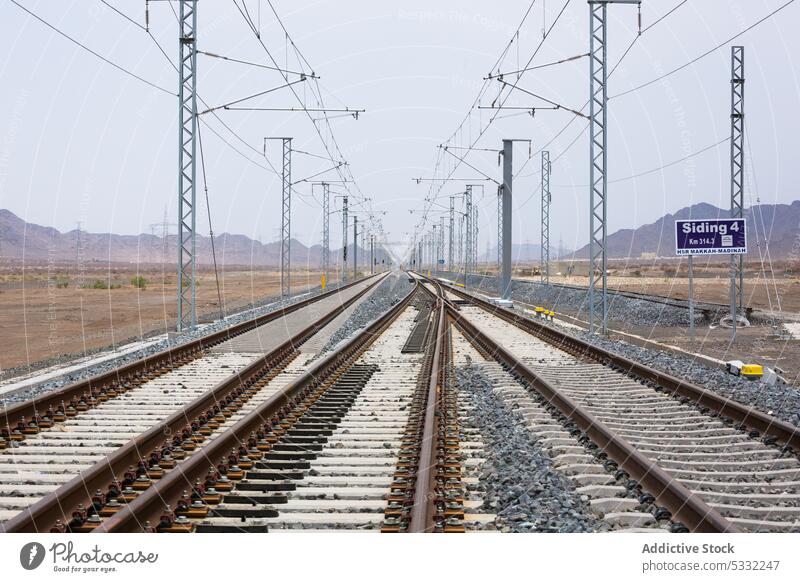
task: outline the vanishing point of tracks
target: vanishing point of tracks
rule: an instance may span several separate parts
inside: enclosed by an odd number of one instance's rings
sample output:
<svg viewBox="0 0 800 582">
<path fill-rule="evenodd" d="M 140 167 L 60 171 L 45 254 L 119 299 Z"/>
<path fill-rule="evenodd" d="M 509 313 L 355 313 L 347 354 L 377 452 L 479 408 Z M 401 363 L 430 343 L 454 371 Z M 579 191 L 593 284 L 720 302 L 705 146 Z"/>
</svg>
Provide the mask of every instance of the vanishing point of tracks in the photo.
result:
<svg viewBox="0 0 800 582">
<path fill-rule="evenodd" d="M 198 342 L 177 353 L 162 354 L 115 372 L 8 409 L 0 454 L 0 531 L 202 532 L 353 529 L 392 532 L 465 532 L 495 519 L 483 511 L 475 472 L 484 451 L 480 435 L 466 426 L 471 403 L 459 390 L 455 367 L 477 365 L 525 422 L 552 459 L 554 469 L 569 476 L 597 514 L 627 531 L 667 524 L 672 531 L 793 531 L 800 528 L 800 432 L 796 427 L 680 380 L 582 342 L 555 327 L 529 319 L 433 281 L 414 276 L 415 287 L 402 301 L 326 354 L 317 353 L 360 298 L 379 282 L 377 278 L 357 283 Z"/>
</svg>

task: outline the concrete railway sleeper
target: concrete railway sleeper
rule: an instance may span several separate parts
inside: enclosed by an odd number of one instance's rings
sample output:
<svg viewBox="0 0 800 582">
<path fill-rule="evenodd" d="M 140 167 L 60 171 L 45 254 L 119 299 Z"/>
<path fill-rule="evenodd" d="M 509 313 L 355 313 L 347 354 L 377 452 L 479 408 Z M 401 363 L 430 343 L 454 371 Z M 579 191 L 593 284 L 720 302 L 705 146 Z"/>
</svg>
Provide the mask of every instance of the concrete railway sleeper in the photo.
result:
<svg viewBox="0 0 800 582">
<path fill-rule="evenodd" d="M 672 518 L 678 531 L 682 526 L 691 531 L 799 531 L 800 527 L 800 464 L 796 454 L 797 428 L 692 385 L 630 361 L 624 361 L 570 336 L 486 303 L 453 289 L 456 294 L 470 301 L 471 305 L 451 313 L 464 335 L 552 406 L 598 448 L 597 454 L 623 472 L 627 481 L 662 508 L 658 516 Z"/>
<path fill-rule="evenodd" d="M 188 367 L 207 362 L 195 375 L 173 383 L 151 382 L 118 399 L 99 405 L 95 415 L 66 420 L 63 431 L 47 431 L 32 436 L 0 457 L 0 489 L 11 491 L 12 495 L 0 496 L 0 517 L 7 519 L 0 527 L 4 531 L 90 531 L 198 450 L 202 450 L 256 403 L 307 367 L 312 354 L 299 358 L 298 346 L 337 322 L 337 317 L 373 288 L 376 283 L 362 282 L 341 298 L 334 296 L 312 306 L 314 311 L 304 314 L 314 323 L 286 319 L 279 323 L 288 338 L 265 356 L 226 350 L 223 345 Z M 245 440 L 229 453 L 242 454 L 251 443 Z M 30 468 L 26 474 L 20 473 L 20 466 Z M 261 334 L 262 326 L 248 332 Z M 273 332 L 273 341 L 280 341 L 280 335 Z"/>
<path fill-rule="evenodd" d="M 209 349 L 255 329 L 319 302 L 336 296 L 354 287 L 363 286 L 363 281 L 359 280 L 284 307 L 270 313 L 242 322 L 179 346 L 156 353 L 101 374 L 74 383 L 41 395 L 27 401 L 3 407 L 0 417 L 0 451 L 11 447 L 9 443 L 21 441 L 95 408 L 163 375 L 171 373 L 192 362 L 207 355 Z M 373 282 L 380 280 L 380 275 Z"/>
<path fill-rule="evenodd" d="M 377 338 L 329 378 L 324 385 L 301 402 L 297 416 L 276 441 L 263 460 L 233 490 L 247 500 L 255 491 L 262 494 L 279 487 L 282 493 L 273 494 L 267 506 L 259 498 L 235 508 L 236 514 L 220 515 L 215 508 L 209 517 L 198 524 L 197 531 L 348 530 L 394 531 L 389 517 L 398 480 L 404 480 L 403 495 L 412 497 L 417 456 L 408 456 L 409 447 L 413 448 L 406 429 L 419 418 L 420 386 L 428 384 L 424 355 L 405 353 L 401 350 L 420 315 L 418 298 L 414 306 L 404 308 Z"/>
<path fill-rule="evenodd" d="M 312 483 L 315 471 L 303 467 L 314 464 L 318 446 L 326 447 L 325 434 L 349 401 L 354 403 L 341 420 L 343 427 L 358 400 L 380 373 L 365 360 L 373 345 L 394 337 L 394 344 L 386 350 L 397 356 L 407 333 L 391 332 L 396 320 L 401 321 L 410 300 L 410 295 L 339 348 L 309 365 L 302 363 L 288 382 L 272 380 L 272 389 L 259 393 L 257 404 L 226 429 L 213 435 L 202 446 L 202 454 L 194 454 L 176 463 L 174 467 L 103 521 L 93 531 L 123 532 L 148 531 L 176 532 L 193 531 L 261 531 L 280 526 L 279 521 L 294 513 L 303 527 L 315 525 L 314 516 L 306 517 L 301 510 L 306 500 L 292 496 L 293 489 L 300 489 L 294 481 L 302 475 Z M 332 458 L 326 463 L 327 455 L 321 454 L 318 465 L 343 469 L 333 479 L 349 485 L 359 482 L 344 458 Z M 325 486 L 325 478 L 312 486 Z M 350 433 L 349 429 L 342 429 L 341 436 Z M 282 506 L 288 510 L 279 512 L 276 508 Z M 396 374 L 388 383 L 394 385 Z M 306 442 L 310 438 L 319 442 Z"/>
</svg>

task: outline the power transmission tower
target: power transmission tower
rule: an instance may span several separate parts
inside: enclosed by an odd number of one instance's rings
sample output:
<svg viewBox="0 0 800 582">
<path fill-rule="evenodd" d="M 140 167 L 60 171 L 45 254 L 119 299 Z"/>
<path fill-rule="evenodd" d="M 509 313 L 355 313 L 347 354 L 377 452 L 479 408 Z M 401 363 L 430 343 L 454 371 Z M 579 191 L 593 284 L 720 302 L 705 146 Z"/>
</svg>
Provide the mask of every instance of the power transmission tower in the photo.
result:
<svg viewBox="0 0 800 582">
<path fill-rule="evenodd" d="M 179 13 L 179 127 L 178 219 L 178 291 L 177 332 L 195 328 L 197 323 L 196 310 L 196 216 L 195 210 L 196 196 L 196 133 L 197 115 L 196 92 L 196 46 L 197 0 L 180 0 Z"/>
<path fill-rule="evenodd" d="M 549 151 L 542 151 L 541 157 L 542 171 L 542 187 L 541 210 L 541 272 L 540 274 L 542 283 L 549 284 L 550 241 L 549 240 L 550 204 L 551 200 L 550 187 L 550 175 L 551 167 Z"/>
<path fill-rule="evenodd" d="M 160 225 L 157 223 L 153 223 L 149 225 L 150 229 L 151 239 L 150 243 L 149 262 L 156 265 L 156 258 L 158 254 L 158 240 L 157 227 Z"/>
<path fill-rule="evenodd" d="M 327 284 L 329 276 L 330 264 L 330 235 L 329 224 L 330 212 L 329 208 L 330 196 L 330 189 L 328 183 L 323 182 L 323 237 L 322 244 L 323 248 L 322 265 L 323 275 Z"/>
<path fill-rule="evenodd" d="M 744 46 L 732 46 L 731 114 L 731 218 L 744 218 L 744 180 L 745 176 L 744 159 L 744 85 L 745 81 L 744 58 Z M 743 255 L 731 255 L 730 262 L 731 275 L 730 286 L 730 305 L 732 332 L 732 338 L 736 336 L 737 312 L 744 312 L 744 300 L 743 296 L 744 278 Z"/>
<path fill-rule="evenodd" d="M 588 0 L 590 11 L 590 210 L 589 277 L 588 299 L 589 305 L 589 332 L 594 333 L 597 326 L 597 319 L 599 311 L 601 333 L 605 335 L 607 328 L 607 250 L 606 246 L 607 230 L 606 220 L 607 214 L 607 17 L 607 5 L 613 3 L 641 5 L 641 0 Z M 598 270 L 600 275 L 599 290 L 597 276 Z"/>
</svg>

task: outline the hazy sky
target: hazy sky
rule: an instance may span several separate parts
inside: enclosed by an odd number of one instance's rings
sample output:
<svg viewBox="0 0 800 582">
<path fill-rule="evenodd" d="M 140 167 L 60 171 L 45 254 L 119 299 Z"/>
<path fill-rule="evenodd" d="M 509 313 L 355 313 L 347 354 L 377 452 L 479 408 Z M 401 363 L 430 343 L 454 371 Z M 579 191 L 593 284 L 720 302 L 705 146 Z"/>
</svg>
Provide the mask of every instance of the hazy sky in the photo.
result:
<svg viewBox="0 0 800 582">
<path fill-rule="evenodd" d="M 272 0 L 293 40 L 318 76 L 327 108 L 366 108 L 358 120 L 343 116 L 331 120 L 337 141 L 362 191 L 382 217 L 390 241 L 409 240 L 431 184 L 416 184 L 411 178 L 433 176 L 438 149 L 470 110 L 486 75 L 513 35 L 530 2 L 526 0 L 495 2 L 410 0 L 399 2 Z M 0 0 L 0 204 L 30 221 L 69 231 L 80 220 L 89 231 L 148 232 L 167 210 L 176 223 L 177 99 L 113 68 L 56 33 L 7 0 Z M 612 180 L 640 174 L 717 144 L 730 135 L 730 44 L 658 83 L 609 101 L 609 173 Z M 747 202 L 788 202 L 798 197 L 797 170 L 800 165 L 800 87 L 798 73 L 800 1 L 734 41 L 746 47 L 746 117 L 750 151 Z M 275 240 L 279 223 L 279 183 L 261 154 L 264 136 L 293 136 L 295 149 L 325 155 L 324 145 L 306 114 L 222 110 L 218 115 L 237 135 L 208 114 L 203 132 L 214 229 Z M 609 82 L 611 97 L 687 63 L 762 18 L 787 0 L 645 0 L 642 11 L 645 28 L 678 4 L 676 11 L 642 35 Z M 151 36 L 98 0 L 18 0 L 22 5 L 109 60 L 174 93 L 178 76 L 152 39 L 159 41 L 173 61 L 177 52 L 177 24 L 168 2 L 150 2 Z M 729 150 L 727 141 L 682 163 L 610 186 L 609 219 L 611 230 L 645 224 L 693 202 L 729 205 Z M 585 133 L 568 149 L 587 123 L 579 118 L 548 146 L 553 159 L 552 241 L 572 247 L 586 243 L 588 227 L 588 141 Z M 269 59 L 231 0 L 202 0 L 199 9 L 198 49 L 238 59 L 267 64 Z M 218 105 L 282 84 L 279 72 L 199 55 L 198 91 L 209 104 Z M 528 72 L 518 81 L 521 87 L 578 110 L 588 99 L 588 60 L 584 58 Z M 535 116 L 508 110 L 485 132 L 476 147 L 499 150 L 502 138 L 532 139 L 535 153 L 573 117 L 570 112 L 541 110 Z M 515 241 L 539 242 L 539 157 L 528 158 L 528 146 L 520 143 L 515 150 Z M 543 65 L 588 51 L 588 6 L 584 0 L 572 0 L 532 63 Z M 524 66 L 566 0 L 538 0 L 499 69 L 505 72 Z M 265 44 L 280 64 L 296 71 L 301 65 L 265 0 L 245 0 Z M 320 191 L 300 182 L 293 209 L 293 234 L 305 242 L 319 242 L 321 226 Z M 615 63 L 636 35 L 636 9 L 627 5 L 610 7 L 609 60 Z M 495 228 L 495 186 L 487 186 L 481 205 L 481 253 Z M 297 153 L 292 162 L 295 181 L 325 169 L 331 162 Z M 266 107 L 298 106 L 290 90 L 282 89 L 240 105 Z M 501 171 L 495 151 L 472 152 L 466 161 L 499 180 Z M 475 109 L 456 143 L 469 144 L 494 112 Z M 108 0 L 137 24 L 144 25 L 144 0 Z M 452 181 L 432 190 L 444 202 L 464 185 Z M 516 92 L 505 105 L 543 105 L 535 98 Z M 493 80 L 480 103 L 489 107 L 500 86 Z M 268 160 L 279 168 L 279 150 L 276 142 L 267 148 Z M 332 217 L 332 244 L 339 245 L 339 217 Z M 310 96 L 310 81 L 293 86 L 301 98 Z M 199 231 L 208 232 L 204 204 L 200 203 Z M 469 178 L 479 174 L 464 165 L 454 175 Z M 438 169 L 440 177 L 452 169 L 451 158 Z"/>
</svg>

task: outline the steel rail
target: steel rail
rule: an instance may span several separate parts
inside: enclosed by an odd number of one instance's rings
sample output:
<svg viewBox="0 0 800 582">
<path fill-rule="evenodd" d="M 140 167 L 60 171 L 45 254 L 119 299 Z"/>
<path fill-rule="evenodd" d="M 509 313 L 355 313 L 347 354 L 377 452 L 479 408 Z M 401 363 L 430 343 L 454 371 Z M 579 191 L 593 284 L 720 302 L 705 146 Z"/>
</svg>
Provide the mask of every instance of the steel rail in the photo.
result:
<svg viewBox="0 0 800 582">
<path fill-rule="evenodd" d="M 433 331 L 435 340 L 429 380 L 420 452 L 416 475 L 413 503 L 408 529 L 408 533 L 419 533 L 432 532 L 434 528 L 436 472 L 436 453 L 438 442 L 440 410 L 437 405 L 437 396 L 441 389 L 445 371 L 444 366 L 447 360 L 444 356 L 445 320 L 444 300 L 441 288 L 437 286 L 436 295 L 423 286 L 426 292 L 432 295 L 435 302 L 436 317 Z"/>
<path fill-rule="evenodd" d="M 171 347 L 116 368 L 107 372 L 96 375 L 35 397 L 29 400 L 5 407 L 0 412 L 0 423 L 10 428 L 18 421 L 25 423 L 36 419 L 51 408 L 56 409 L 64 402 L 68 402 L 76 398 L 105 395 L 109 389 L 113 389 L 157 369 L 170 365 L 174 368 L 183 364 L 180 359 L 189 356 L 196 356 L 208 348 L 296 311 L 364 281 L 360 279 L 331 290 L 274 311 L 234 325 L 176 347 Z"/>
<path fill-rule="evenodd" d="M 693 532 L 718 533 L 733 533 L 741 531 L 709 505 L 698 495 L 692 492 L 654 462 L 643 455 L 625 439 L 617 435 L 589 412 L 537 374 L 499 343 L 482 332 L 477 327 L 451 309 L 449 314 L 467 338 L 478 343 L 491 355 L 507 368 L 510 373 L 522 379 L 539 393 L 546 401 L 554 406 L 567 418 L 574 422 L 586 435 L 595 444 L 635 480 L 663 506 L 670 511 L 674 519 L 680 522 Z"/>
<path fill-rule="evenodd" d="M 580 357 L 585 357 L 616 369 L 624 373 L 656 386 L 669 395 L 686 398 L 688 402 L 702 408 L 706 408 L 732 421 L 738 425 L 756 431 L 764 436 L 772 437 L 778 442 L 800 452 L 800 428 L 792 424 L 773 417 L 761 411 L 715 393 L 686 380 L 655 369 L 600 347 L 591 344 L 566 332 L 522 316 L 509 309 L 502 308 L 451 286 L 445 285 L 448 290 L 489 312 L 494 314 L 539 338 L 561 349 Z"/>
<path fill-rule="evenodd" d="M 112 453 L 103 460 L 88 468 L 8 521 L 0 523 L 0 532 L 48 532 L 58 521 L 67 522 L 72 511 L 81 504 L 88 504 L 96 490 L 104 491 L 110 484 L 121 481 L 121 476 L 131 467 L 148 458 L 162 447 L 168 447 L 170 442 L 169 435 L 181 434 L 192 422 L 206 414 L 206 419 L 214 415 L 209 413 L 214 407 L 228 402 L 243 392 L 245 388 L 265 374 L 272 372 L 290 355 L 296 350 L 297 345 L 307 340 L 378 284 L 383 278 L 379 278 L 350 299 L 338 305 L 334 309 L 281 344 L 269 353 L 253 362 L 240 371 L 234 374 Z"/>
<path fill-rule="evenodd" d="M 406 297 L 344 344 L 321 359 L 296 379 L 290 382 L 250 413 L 203 448 L 202 453 L 193 455 L 181 463 L 112 516 L 106 519 L 94 532 L 137 532 L 142 530 L 145 523 L 157 523 L 166 505 L 174 506 L 185 490 L 192 490 L 196 481 L 205 477 L 209 470 L 223 461 L 234 447 L 248 440 L 260 428 L 271 429 L 270 419 L 288 403 L 322 385 L 330 378 L 357 358 L 363 350 L 374 341 L 408 305 L 419 286 L 418 284 Z"/>
</svg>

